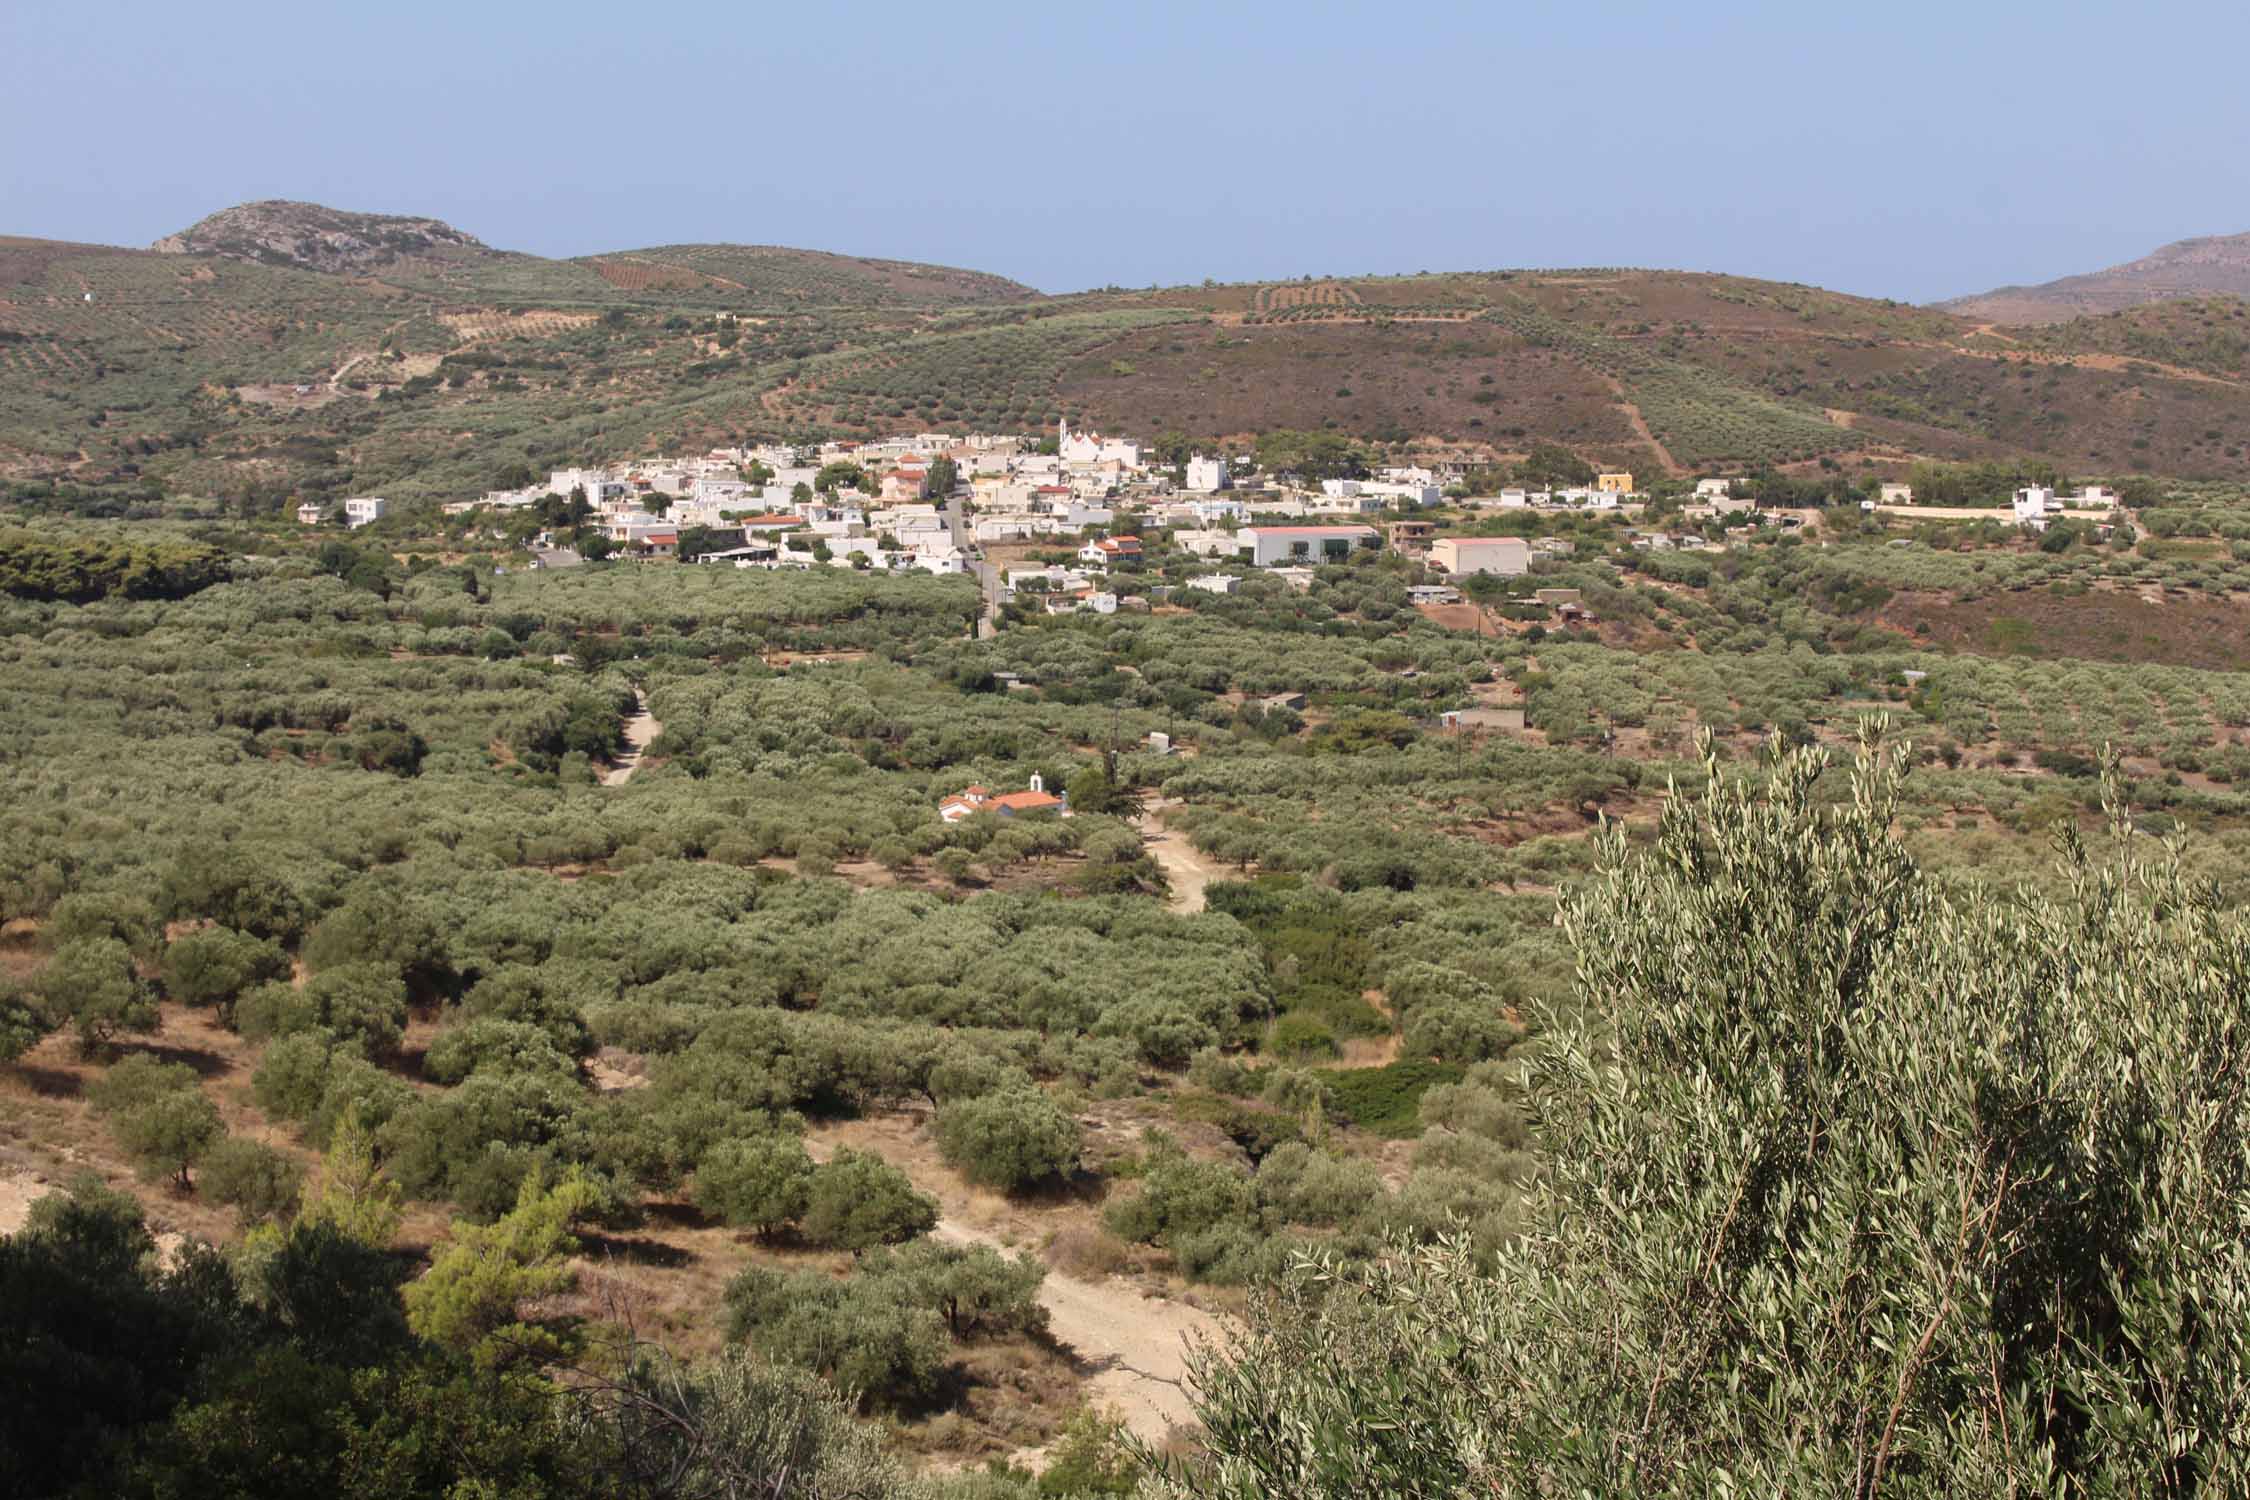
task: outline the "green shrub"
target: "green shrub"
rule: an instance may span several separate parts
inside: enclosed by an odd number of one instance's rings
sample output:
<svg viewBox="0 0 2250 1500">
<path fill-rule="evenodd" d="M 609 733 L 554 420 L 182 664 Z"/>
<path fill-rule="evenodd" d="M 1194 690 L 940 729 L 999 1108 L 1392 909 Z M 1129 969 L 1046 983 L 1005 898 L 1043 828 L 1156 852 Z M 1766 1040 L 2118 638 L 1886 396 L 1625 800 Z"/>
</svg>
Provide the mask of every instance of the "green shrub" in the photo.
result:
<svg viewBox="0 0 2250 1500">
<path fill-rule="evenodd" d="M 973 1182 L 1009 1193 L 1043 1182 L 1066 1177 L 1079 1165 L 1079 1124 L 1044 1091 L 1034 1087 L 1009 1088 L 946 1104 L 937 1114 L 936 1135 L 945 1158 Z"/>
<path fill-rule="evenodd" d="M 230 1007 L 240 994 L 254 984 L 282 978 L 289 973 L 289 962 L 277 943 L 223 927 L 212 927 L 183 935 L 166 947 L 163 964 L 163 983 L 168 994 L 188 1005 Z"/>
<path fill-rule="evenodd" d="M 854 1276 L 840 1280 L 819 1271 L 785 1272 L 753 1265 L 730 1282 L 725 1293 L 729 1337 L 747 1341 L 763 1357 L 818 1373 L 862 1405 L 903 1404 L 920 1401 L 933 1390 L 948 1350 L 945 1323 L 933 1308 L 915 1303 L 905 1278 Z"/>
<path fill-rule="evenodd" d="M 294 1211 L 300 1198 L 304 1173 L 302 1167 L 285 1153 L 265 1143 L 241 1137 L 231 1137 L 216 1144 L 203 1164 L 201 1186 L 204 1197 L 234 1207 L 244 1222 L 287 1219 Z"/>
<path fill-rule="evenodd" d="M 1293 1061 L 1301 1061 L 1314 1058 L 1333 1058 L 1339 1055 L 1340 1049 L 1334 1033 L 1326 1023 L 1313 1016 L 1302 1013 L 1290 1013 L 1277 1018 L 1269 1032 L 1268 1047 L 1276 1056 Z"/>
<path fill-rule="evenodd" d="M 770 1235 L 806 1215 L 815 1169 L 799 1138 L 778 1133 L 723 1141 L 705 1154 L 698 1165 L 692 1189 L 693 1200 L 702 1211 L 728 1225 Z"/>
<path fill-rule="evenodd" d="M 928 1232 L 938 1221 L 936 1202 L 916 1191 L 905 1173 L 874 1155 L 846 1148 L 815 1169 L 808 1186 L 802 1233 L 808 1243 L 826 1248 L 862 1251 L 882 1245 L 898 1244 Z"/>
<path fill-rule="evenodd" d="M 1404 1058 L 1380 1068 L 1323 1071 L 1321 1075 L 1330 1085 L 1333 1110 L 1352 1123 L 1373 1134 L 1393 1138 L 1409 1138 L 1420 1131 L 1419 1105 L 1424 1091 L 1435 1084 L 1458 1083 L 1465 1073 L 1457 1064 L 1435 1062 L 1420 1058 Z"/>
</svg>

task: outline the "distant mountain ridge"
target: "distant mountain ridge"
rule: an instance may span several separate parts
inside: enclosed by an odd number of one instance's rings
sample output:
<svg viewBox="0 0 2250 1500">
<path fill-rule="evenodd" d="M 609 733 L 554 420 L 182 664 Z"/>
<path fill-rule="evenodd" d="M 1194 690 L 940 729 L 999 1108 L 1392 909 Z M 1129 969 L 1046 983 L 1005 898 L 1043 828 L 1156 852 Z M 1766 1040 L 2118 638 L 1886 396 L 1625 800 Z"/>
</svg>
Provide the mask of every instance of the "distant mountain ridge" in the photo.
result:
<svg viewBox="0 0 2250 1500">
<path fill-rule="evenodd" d="M 2010 286 L 1937 304 L 1946 311 L 1991 322 L 2022 325 L 2055 323 L 2086 315 L 2110 313 L 2164 300 L 2215 295 L 2250 296 L 2250 233 L 2192 238 L 2165 245 L 2145 257 L 2100 271 L 2075 275 L 2032 286 Z"/>
<path fill-rule="evenodd" d="M 2215 295 L 2005 332 L 1955 313 L 1722 274 L 1599 268 L 1467 272 L 1043 294 L 980 271 L 753 245 L 669 244 L 564 260 L 495 249 L 435 219 L 266 202 L 224 211 L 163 242 L 163 253 L 0 236 L 0 479 L 211 496 L 278 511 L 301 500 L 378 492 L 403 503 L 477 495 L 514 471 L 777 439 L 1089 427 L 1206 447 L 1284 428 L 1338 431 L 1409 454 L 1514 460 L 1554 443 L 1604 468 L 1650 473 L 1741 473 L 1771 466 L 1894 474 L 1920 460 L 2043 459 L 2076 474 L 2250 481 L 2250 301 Z M 2170 263 L 2226 264 L 2226 247 L 2211 241 Z"/>
<path fill-rule="evenodd" d="M 968 269 L 768 245 L 708 244 L 616 250 L 565 261 L 499 249 L 434 217 L 352 212 L 294 200 L 263 200 L 223 209 L 149 247 L 159 254 L 213 257 L 274 268 L 347 276 L 377 276 L 402 285 L 444 286 L 463 293 L 490 293 L 494 276 L 508 279 L 511 289 L 538 295 L 569 293 L 574 278 L 630 293 L 686 293 L 780 305 L 903 306 L 1037 301 L 1042 293 L 1008 278 Z"/>
</svg>

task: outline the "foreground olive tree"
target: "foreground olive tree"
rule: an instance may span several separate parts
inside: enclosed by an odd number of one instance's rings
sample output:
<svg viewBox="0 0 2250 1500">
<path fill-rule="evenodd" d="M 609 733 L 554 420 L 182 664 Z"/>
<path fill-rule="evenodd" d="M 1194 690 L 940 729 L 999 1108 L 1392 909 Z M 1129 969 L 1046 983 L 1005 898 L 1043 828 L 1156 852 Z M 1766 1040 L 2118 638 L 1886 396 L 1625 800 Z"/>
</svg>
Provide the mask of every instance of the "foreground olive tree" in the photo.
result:
<svg viewBox="0 0 2250 1500">
<path fill-rule="evenodd" d="M 2250 930 L 2115 811 L 2098 853 L 2066 833 L 2060 898 L 1943 886 L 1913 867 L 1890 830 L 1902 771 L 1869 737 L 1839 803 L 1815 752 L 1790 753 L 1750 784 L 1713 777 L 1700 798 L 1675 797 L 1653 849 L 1609 838 L 1599 874 L 1562 902 L 1582 1002 L 1606 1030 L 1558 1028 L 1527 1076 L 1546 1158 L 1535 1229 L 1483 1267 L 1459 1244 L 1411 1249 L 1362 1266 L 1313 1259 L 1264 1296 L 1236 1349 L 1201 1353 L 1195 1370 L 1210 1453 L 1158 1482 L 1167 1493 L 1210 1495 L 2223 1495 L 2250 1493 L 2250 1154 L 2244 1135 L 2245 1046 L 2250 1044 Z"/>
</svg>

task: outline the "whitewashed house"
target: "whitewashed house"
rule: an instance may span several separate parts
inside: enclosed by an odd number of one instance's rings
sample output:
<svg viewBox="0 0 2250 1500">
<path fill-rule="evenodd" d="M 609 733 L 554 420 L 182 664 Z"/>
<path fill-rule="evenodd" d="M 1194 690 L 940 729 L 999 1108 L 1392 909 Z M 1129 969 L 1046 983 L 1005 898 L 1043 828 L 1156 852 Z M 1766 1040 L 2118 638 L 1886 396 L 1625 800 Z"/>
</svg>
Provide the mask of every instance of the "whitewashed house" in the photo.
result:
<svg viewBox="0 0 2250 1500">
<path fill-rule="evenodd" d="M 1191 492 L 1215 493 L 1229 488 L 1230 477 L 1226 460 L 1221 457 L 1207 457 L 1197 453 L 1191 457 L 1185 467 L 1184 489 Z"/>
</svg>

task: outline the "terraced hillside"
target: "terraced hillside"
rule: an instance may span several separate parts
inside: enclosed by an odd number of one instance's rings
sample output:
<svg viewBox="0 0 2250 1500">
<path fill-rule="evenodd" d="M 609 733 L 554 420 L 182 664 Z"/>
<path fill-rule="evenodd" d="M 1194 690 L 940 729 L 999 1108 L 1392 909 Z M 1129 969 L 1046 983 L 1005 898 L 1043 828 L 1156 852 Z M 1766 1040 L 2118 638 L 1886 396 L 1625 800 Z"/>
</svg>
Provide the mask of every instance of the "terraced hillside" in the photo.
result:
<svg viewBox="0 0 2250 1500">
<path fill-rule="evenodd" d="M 2241 303 L 2216 298 L 2013 332 L 1940 312 L 1739 277 L 1611 269 L 1502 272 L 1212 286 L 1050 297 L 974 272 L 761 247 L 681 245 L 559 262 L 451 242 L 326 270 L 220 249 L 166 254 L 0 239 L 0 478 L 218 497 L 257 511 L 303 497 L 377 490 L 405 500 L 473 495 L 513 471 L 742 438 L 1048 426 L 1058 415 L 1103 428 L 1208 439 L 1323 426 L 1410 449 L 1514 457 L 1545 441 L 1642 473 L 1778 465 L 1894 468 L 1917 459 L 2044 458 L 2071 472 L 2236 480 L 2250 474 Z M 355 244 L 410 231 L 358 228 Z"/>
</svg>

